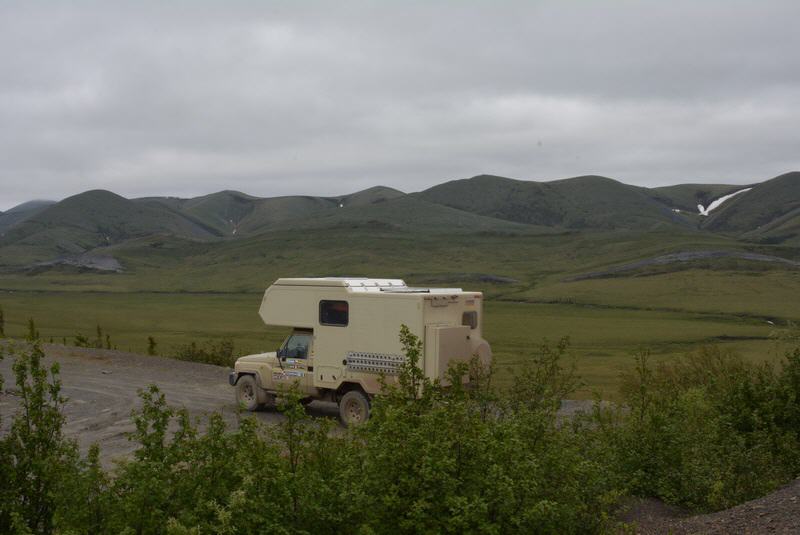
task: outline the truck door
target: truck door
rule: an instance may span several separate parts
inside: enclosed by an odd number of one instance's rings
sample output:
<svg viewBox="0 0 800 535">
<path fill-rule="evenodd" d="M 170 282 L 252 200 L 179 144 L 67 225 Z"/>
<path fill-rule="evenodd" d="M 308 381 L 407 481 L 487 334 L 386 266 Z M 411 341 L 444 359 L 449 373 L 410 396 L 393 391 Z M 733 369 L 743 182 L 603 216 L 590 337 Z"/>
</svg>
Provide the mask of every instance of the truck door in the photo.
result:
<svg viewBox="0 0 800 535">
<path fill-rule="evenodd" d="M 295 330 L 286 340 L 278 353 L 279 367 L 273 369 L 273 382 L 277 388 L 289 388 L 292 383 L 298 383 L 302 392 L 307 393 L 312 393 L 313 363 L 312 354 L 313 332 L 309 330 Z"/>
</svg>

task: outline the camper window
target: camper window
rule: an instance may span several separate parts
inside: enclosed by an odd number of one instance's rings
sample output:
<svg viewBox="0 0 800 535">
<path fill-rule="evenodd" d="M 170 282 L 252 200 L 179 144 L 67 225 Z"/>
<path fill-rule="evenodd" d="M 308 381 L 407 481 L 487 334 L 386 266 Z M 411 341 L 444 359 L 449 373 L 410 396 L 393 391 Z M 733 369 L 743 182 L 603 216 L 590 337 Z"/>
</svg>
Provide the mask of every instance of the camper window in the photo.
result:
<svg viewBox="0 0 800 535">
<path fill-rule="evenodd" d="M 462 325 L 468 326 L 472 329 L 477 328 L 478 324 L 478 316 L 476 311 L 469 311 L 463 313 L 462 318 Z"/>
<path fill-rule="evenodd" d="M 319 305 L 320 314 L 319 318 L 320 324 L 324 325 L 339 326 L 347 326 L 349 321 L 349 311 L 348 302 L 344 301 L 334 301 L 322 300 Z"/>
</svg>

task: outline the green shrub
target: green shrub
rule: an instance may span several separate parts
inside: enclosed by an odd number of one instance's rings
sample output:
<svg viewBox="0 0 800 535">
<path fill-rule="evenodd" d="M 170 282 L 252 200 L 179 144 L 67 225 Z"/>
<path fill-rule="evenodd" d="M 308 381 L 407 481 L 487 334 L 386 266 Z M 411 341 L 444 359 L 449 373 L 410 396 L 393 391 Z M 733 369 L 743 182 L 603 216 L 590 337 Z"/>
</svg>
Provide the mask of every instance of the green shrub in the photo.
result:
<svg viewBox="0 0 800 535">
<path fill-rule="evenodd" d="M 79 347 L 86 348 L 93 347 L 87 335 L 83 335 L 82 333 L 76 333 L 74 339 L 74 343 L 75 347 Z"/>
<path fill-rule="evenodd" d="M 797 352 L 789 355 L 778 371 L 773 366 L 748 364 L 739 357 L 716 347 L 707 347 L 674 362 L 652 368 L 643 354 L 637 358 L 636 373 L 626 378 L 623 390 L 624 404 L 619 408 L 596 412 L 594 422 L 606 443 L 607 461 L 625 481 L 624 485 L 632 494 L 658 497 L 668 502 L 703 511 L 721 509 L 765 494 L 800 473 L 800 422 L 797 402 L 800 391 L 800 357 Z"/>
<path fill-rule="evenodd" d="M 476 360 L 449 369 L 446 382 L 428 380 L 420 370 L 421 342 L 404 327 L 400 336 L 407 358 L 396 381 L 385 381 L 385 393 L 373 399 L 371 420 L 356 429 L 335 429 L 330 419 L 311 418 L 300 403 L 303 395 L 296 386 L 281 395 L 281 423 L 264 427 L 252 416 L 240 416 L 237 428 L 228 430 L 221 414 L 212 415 L 199 427 L 184 410 L 173 409 L 155 385 L 140 392 L 141 406 L 132 412 L 134 453 L 109 474 L 102 469 L 96 445 L 84 458 L 62 432 L 64 420 L 57 364 L 48 373 L 42 365 L 43 353 L 38 343 L 10 350 L 17 357 L 13 367 L 22 405 L 7 435 L 0 440 L 0 532 L 35 533 L 342 533 L 598 533 L 613 530 L 612 511 L 621 494 L 652 496 L 701 510 L 724 507 L 764 493 L 800 473 L 800 351 L 791 352 L 780 367 L 750 365 L 718 348 L 708 348 L 672 363 L 653 368 L 643 353 L 623 390 L 624 402 L 616 406 L 597 403 L 592 414 L 562 421 L 557 408 L 579 383 L 566 359 L 568 341 L 543 346 L 526 358 L 509 391 L 499 392 L 491 388 L 491 373 Z M 214 344 L 188 348 L 186 355 L 211 360 L 229 351 Z M 462 385 L 469 374 L 470 388 Z"/>
<path fill-rule="evenodd" d="M 461 376 L 469 371 L 465 366 L 451 371 L 451 387 L 425 378 L 417 368 L 419 341 L 404 330 L 402 338 L 409 359 L 397 386 L 375 400 L 370 422 L 357 432 L 363 446 L 353 452 L 357 460 L 359 510 L 370 512 L 363 520 L 365 531 L 410 533 L 415 532 L 572 533 L 599 531 L 606 526 L 608 509 L 617 496 L 604 470 L 586 454 L 584 441 L 568 426 L 558 425 L 556 410 L 572 382 L 558 363 L 566 348 L 566 340 L 555 351 L 546 346 L 536 355 L 532 355 L 511 395 L 494 400 L 495 410 L 485 411 L 485 382 L 474 390 L 461 388 Z M 547 384 L 527 385 L 522 383 L 535 376 Z M 535 391 L 539 395 L 533 399 L 528 394 Z M 473 375 L 478 363 L 472 362 Z"/>
<path fill-rule="evenodd" d="M 65 399 L 61 397 L 58 376 L 58 364 L 54 362 L 49 371 L 41 363 L 44 356 L 39 342 L 9 349 L 9 353 L 16 358 L 13 367 L 20 408 L 14 417 L 8 434 L 0 440 L 0 526 L 0 533 L 18 532 L 49 533 L 54 530 L 53 519 L 56 511 L 68 495 L 64 484 L 72 477 L 77 456 L 77 447 L 74 442 L 65 438 L 62 432 L 64 417 L 60 409 Z"/>
</svg>

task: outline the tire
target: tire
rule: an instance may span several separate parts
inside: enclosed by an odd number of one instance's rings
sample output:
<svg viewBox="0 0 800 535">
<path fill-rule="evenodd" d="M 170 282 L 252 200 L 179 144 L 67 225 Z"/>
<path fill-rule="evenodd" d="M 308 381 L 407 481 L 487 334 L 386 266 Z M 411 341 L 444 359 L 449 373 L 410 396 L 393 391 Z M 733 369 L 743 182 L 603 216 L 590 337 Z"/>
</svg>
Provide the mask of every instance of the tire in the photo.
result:
<svg viewBox="0 0 800 535">
<path fill-rule="evenodd" d="M 346 426 L 362 425 L 368 421 L 370 414 L 370 406 L 369 401 L 365 395 L 359 390 L 350 390 L 339 400 L 339 414 L 341 422 Z"/>
<path fill-rule="evenodd" d="M 312 397 L 304 397 L 306 398 L 301 398 L 299 401 L 300 404 L 304 406 L 307 406 L 314 401 L 314 398 Z"/>
<path fill-rule="evenodd" d="M 242 375 L 236 384 L 236 398 L 238 403 L 246 410 L 252 412 L 257 410 L 262 404 L 262 399 L 263 395 L 260 392 L 260 387 L 258 386 L 254 376 L 250 375 Z"/>
</svg>

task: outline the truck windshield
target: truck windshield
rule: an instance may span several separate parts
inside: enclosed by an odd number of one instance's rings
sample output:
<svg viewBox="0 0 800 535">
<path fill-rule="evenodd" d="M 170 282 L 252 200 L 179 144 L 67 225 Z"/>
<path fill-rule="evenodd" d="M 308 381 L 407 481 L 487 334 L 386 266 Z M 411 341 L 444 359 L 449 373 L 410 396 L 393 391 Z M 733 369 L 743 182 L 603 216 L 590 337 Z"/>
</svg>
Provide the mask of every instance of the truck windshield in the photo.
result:
<svg viewBox="0 0 800 535">
<path fill-rule="evenodd" d="M 287 340 L 281 351 L 282 355 L 291 358 L 308 358 L 308 352 L 311 340 L 311 334 L 307 333 L 293 333 Z"/>
</svg>

